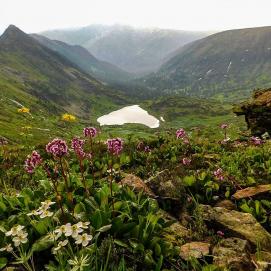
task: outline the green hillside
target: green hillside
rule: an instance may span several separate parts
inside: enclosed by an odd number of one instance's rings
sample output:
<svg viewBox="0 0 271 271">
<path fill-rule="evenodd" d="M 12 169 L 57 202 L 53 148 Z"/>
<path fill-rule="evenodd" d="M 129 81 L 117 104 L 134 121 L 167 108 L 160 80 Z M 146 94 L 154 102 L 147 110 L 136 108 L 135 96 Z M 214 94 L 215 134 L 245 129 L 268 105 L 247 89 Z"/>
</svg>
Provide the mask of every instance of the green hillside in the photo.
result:
<svg viewBox="0 0 271 271">
<path fill-rule="evenodd" d="M 100 61 L 92 55 L 84 48 L 78 45 L 70 45 L 66 43 L 59 41 L 55 40 L 51 40 L 41 35 L 34 34 L 30 35 L 37 40 L 43 45 L 56 52 L 63 56 L 75 64 L 83 70 L 96 78 L 109 83 L 118 82 L 124 82 L 132 78 L 130 74 L 111 64 L 104 61 Z"/>
<path fill-rule="evenodd" d="M 109 88 L 98 81 L 94 78 L 80 70 L 71 62 L 49 49 L 43 46 L 31 37 L 14 26 L 10 26 L 0 38 L 0 95 L 1 111 L 0 124 L 2 136 L 12 136 L 13 141 L 18 130 L 18 124 L 23 125 L 39 125 L 38 128 L 47 129 L 51 124 L 50 117 L 57 121 L 60 115 L 65 112 L 73 114 L 82 119 L 88 120 L 93 119 L 100 114 L 107 112 L 127 103 L 121 92 Z M 23 106 L 29 108 L 32 117 L 28 114 L 18 114 L 17 110 Z"/>
<path fill-rule="evenodd" d="M 260 28 L 255 28 L 225 31 L 207 37 L 189 44 L 181 48 L 171 55 L 172 58 L 162 66 L 158 72 L 146 78 L 145 82 L 150 88 L 166 92 L 173 92 L 200 96 L 198 97 L 218 96 L 222 94 L 232 100 L 247 96 L 252 89 L 270 86 L 271 82 L 271 27 L 262 27 Z"/>
</svg>

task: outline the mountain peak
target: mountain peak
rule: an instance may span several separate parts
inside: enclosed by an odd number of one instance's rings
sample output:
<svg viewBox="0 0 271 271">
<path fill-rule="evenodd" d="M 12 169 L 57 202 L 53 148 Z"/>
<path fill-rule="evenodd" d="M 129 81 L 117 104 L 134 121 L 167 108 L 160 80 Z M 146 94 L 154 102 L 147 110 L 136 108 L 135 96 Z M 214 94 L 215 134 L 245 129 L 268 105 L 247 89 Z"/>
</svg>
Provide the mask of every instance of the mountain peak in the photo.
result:
<svg viewBox="0 0 271 271">
<path fill-rule="evenodd" d="M 17 35 L 27 35 L 24 32 L 14 25 L 9 25 L 2 35 L 1 38 L 6 37 L 11 37 Z"/>
<path fill-rule="evenodd" d="M 0 48 L 6 50 L 12 50 L 16 48 L 28 47 L 35 46 L 35 42 L 36 42 L 33 38 L 24 32 L 14 25 L 9 25 L 8 27 L 0 37 Z"/>
</svg>

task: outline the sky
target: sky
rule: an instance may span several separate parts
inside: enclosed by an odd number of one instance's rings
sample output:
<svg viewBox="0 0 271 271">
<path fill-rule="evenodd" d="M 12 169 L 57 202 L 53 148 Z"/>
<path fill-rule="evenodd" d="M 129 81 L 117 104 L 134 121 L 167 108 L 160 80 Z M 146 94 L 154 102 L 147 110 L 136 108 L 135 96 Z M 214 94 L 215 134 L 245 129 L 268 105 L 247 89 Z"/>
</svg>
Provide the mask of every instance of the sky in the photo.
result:
<svg viewBox="0 0 271 271">
<path fill-rule="evenodd" d="M 156 27 L 161 28 L 200 31 L 211 31 L 271 25 L 271 15 L 270 17 L 271 4 L 271 0 L 0 0 L 0 34 L 9 24 L 14 24 L 26 32 L 38 32 L 50 29 L 68 28 L 79 27 L 94 24 L 124 24 L 139 27 Z"/>
</svg>

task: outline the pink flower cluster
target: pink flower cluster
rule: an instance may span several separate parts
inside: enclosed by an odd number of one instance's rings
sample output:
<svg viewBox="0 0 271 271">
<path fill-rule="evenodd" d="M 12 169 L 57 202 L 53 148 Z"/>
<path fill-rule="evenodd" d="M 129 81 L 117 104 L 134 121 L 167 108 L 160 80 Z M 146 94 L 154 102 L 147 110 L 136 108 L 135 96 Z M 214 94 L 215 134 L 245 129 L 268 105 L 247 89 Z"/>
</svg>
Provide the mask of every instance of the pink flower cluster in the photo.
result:
<svg viewBox="0 0 271 271">
<path fill-rule="evenodd" d="M 123 148 L 123 143 L 124 143 L 122 139 L 120 138 L 116 138 L 112 139 L 108 139 L 107 142 L 107 147 L 109 152 L 114 155 L 119 155 Z"/>
<path fill-rule="evenodd" d="M 61 157 L 67 154 L 68 152 L 68 147 L 65 141 L 61 139 L 56 138 L 50 142 L 46 145 L 46 151 L 56 157 Z"/>
<path fill-rule="evenodd" d="M 146 153 L 150 153 L 151 151 L 150 147 L 149 146 L 145 146 L 144 149 L 145 154 Z"/>
<path fill-rule="evenodd" d="M 213 172 L 214 176 L 218 179 L 222 181 L 223 179 L 224 181 L 223 170 L 220 168 L 219 168 Z"/>
<path fill-rule="evenodd" d="M 182 128 L 181 128 L 176 131 L 176 135 L 177 139 L 183 138 L 182 139 L 187 136 L 185 130 Z"/>
<path fill-rule="evenodd" d="M 221 237 L 224 237 L 225 233 L 224 235 L 224 232 L 220 231 L 217 231 L 217 235 Z"/>
<path fill-rule="evenodd" d="M 223 129 L 227 129 L 228 128 L 228 124 L 221 124 L 220 128 Z"/>
<path fill-rule="evenodd" d="M 33 151 L 31 155 L 28 155 L 26 161 L 25 159 L 25 163 L 24 167 L 27 173 L 28 173 L 32 174 L 37 166 L 41 164 L 42 163 L 42 159 L 40 155 L 37 151 Z"/>
<path fill-rule="evenodd" d="M 97 129 L 93 127 L 87 127 L 83 129 L 83 133 L 85 137 L 90 137 L 94 138 L 97 134 Z"/>
<path fill-rule="evenodd" d="M 176 133 L 176 138 L 178 139 L 182 139 L 185 144 L 189 144 L 189 140 L 186 132 L 183 128 L 181 128 L 177 130 Z"/>
<path fill-rule="evenodd" d="M 76 137 L 74 138 L 73 138 L 71 143 L 71 147 L 74 151 L 78 157 L 78 158 L 82 159 L 87 158 L 85 159 L 90 159 L 92 158 L 92 154 L 90 153 L 85 153 L 83 149 L 83 147 L 85 143 L 85 141 Z"/>
<path fill-rule="evenodd" d="M 262 139 L 258 137 L 253 136 L 250 138 L 252 143 L 255 145 L 259 145 L 263 144 L 263 140 Z"/>
<path fill-rule="evenodd" d="M 190 159 L 186 157 L 182 159 L 182 164 L 185 165 L 190 165 L 191 163 L 191 159 Z"/>
</svg>

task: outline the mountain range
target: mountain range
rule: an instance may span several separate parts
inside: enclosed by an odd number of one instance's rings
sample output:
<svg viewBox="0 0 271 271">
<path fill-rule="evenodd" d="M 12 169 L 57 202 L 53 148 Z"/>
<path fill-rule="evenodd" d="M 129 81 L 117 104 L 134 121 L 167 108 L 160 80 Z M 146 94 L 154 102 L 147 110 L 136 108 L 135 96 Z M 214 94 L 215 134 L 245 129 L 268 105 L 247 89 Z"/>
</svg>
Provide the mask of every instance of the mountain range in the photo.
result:
<svg viewBox="0 0 271 271">
<path fill-rule="evenodd" d="M 179 93 L 187 95 L 195 95 L 201 97 L 207 97 L 223 95 L 231 95 L 237 99 L 249 93 L 252 89 L 271 86 L 271 27 L 254 28 L 231 30 L 217 33 L 191 43 L 180 48 L 172 54 L 170 59 L 162 65 L 158 72 L 152 74 L 143 79 L 144 82 L 150 89 L 160 91 L 172 93 Z"/>
<path fill-rule="evenodd" d="M 120 91 L 110 88 L 98 80 L 82 70 L 78 66 L 54 51 L 42 45 L 35 39 L 14 26 L 10 25 L 0 38 L 0 93 L 2 108 L 8 107 L 9 103 L 14 107 L 14 100 L 19 104 L 23 104 L 35 111 L 43 110 L 49 113 L 57 113 L 67 111 L 76 115 L 88 117 L 90 113 L 107 112 L 116 106 L 116 104 L 123 104 L 127 103 Z M 1 115 L 4 115 L 4 108 Z"/>
<path fill-rule="evenodd" d="M 87 73 L 102 81 L 109 83 L 120 82 L 124 82 L 132 78 L 132 75 L 122 70 L 116 66 L 107 62 L 99 60 L 83 47 L 79 45 L 72 45 L 56 40 L 52 40 L 45 37 L 37 34 L 30 35 L 40 43 L 46 47 L 58 53 L 69 60 L 76 65 L 81 69 Z"/>
<path fill-rule="evenodd" d="M 73 29 L 46 31 L 39 34 L 50 39 L 61 41 L 73 45 L 79 45 L 85 48 L 93 55 L 97 58 L 115 65 L 128 72 L 138 75 L 146 74 L 157 70 L 168 56 L 183 45 L 204 37 L 211 33 L 207 32 L 198 32 L 162 29 L 153 29 L 135 28 L 123 25 L 114 25 L 110 26 L 100 25 L 91 25 L 86 27 Z"/>
</svg>

